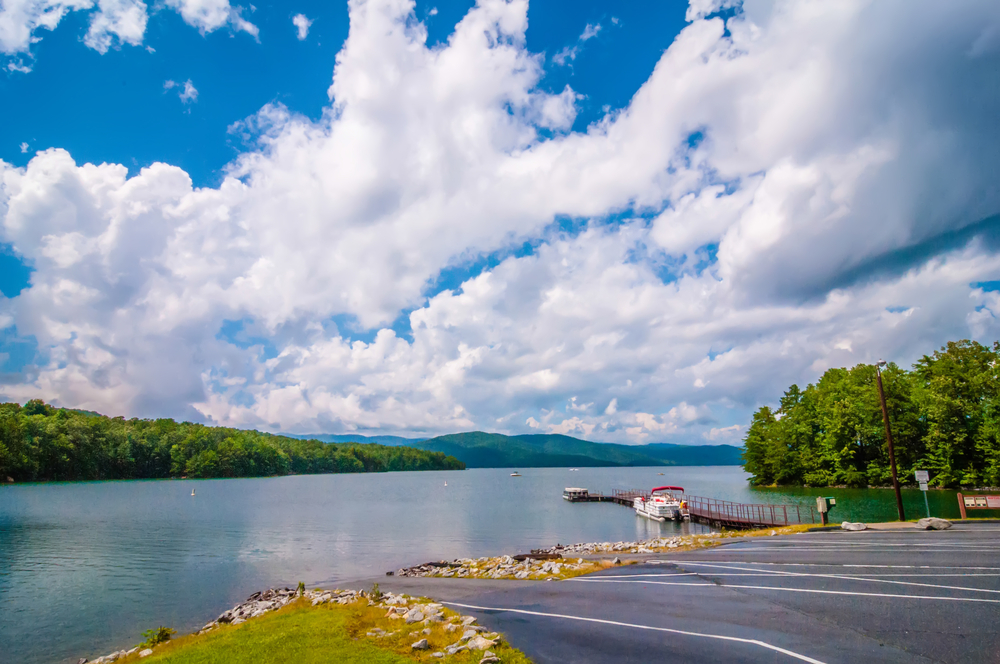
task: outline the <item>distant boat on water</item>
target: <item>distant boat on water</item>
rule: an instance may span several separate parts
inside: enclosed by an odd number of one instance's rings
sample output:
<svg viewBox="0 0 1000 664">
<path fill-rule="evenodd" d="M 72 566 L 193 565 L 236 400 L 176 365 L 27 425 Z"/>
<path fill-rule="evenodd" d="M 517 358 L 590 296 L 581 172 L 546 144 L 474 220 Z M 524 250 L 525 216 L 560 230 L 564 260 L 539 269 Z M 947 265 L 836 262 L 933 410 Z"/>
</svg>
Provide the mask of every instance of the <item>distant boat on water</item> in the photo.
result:
<svg viewBox="0 0 1000 664">
<path fill-rule="evenodd" d="M 516 471 L 512 473 L 509 475 L 512 477 L 521 477 L 521 474 Z"/>
<path fill-rule="evenodd" d="M 191 496 L 195 496 L 196 495 L 195 490 L 196 489 L 192 489 Z"/>
</svg>

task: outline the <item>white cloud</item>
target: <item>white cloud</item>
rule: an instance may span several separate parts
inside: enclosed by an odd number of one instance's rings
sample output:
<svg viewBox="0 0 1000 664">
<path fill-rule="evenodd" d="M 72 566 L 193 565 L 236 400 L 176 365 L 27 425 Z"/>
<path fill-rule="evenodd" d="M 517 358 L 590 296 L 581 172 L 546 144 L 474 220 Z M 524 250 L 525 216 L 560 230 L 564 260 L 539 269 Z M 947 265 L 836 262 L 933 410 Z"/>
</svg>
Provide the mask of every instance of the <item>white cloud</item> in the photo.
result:
<svg viewBox="0 0 1000 664">
<path fill-rule="evenodd" d="M 22 142 L 19 146 L 21 153 L 27 153 L 29 148 L 29 144 L 26 142 Z"/>
<path fill-rule="evenodd" d="M 712 427 L 708 432 L 703 433 L 703 437 L 707 440 L 717 443 L 734 444 L 738 444 L 745 426 L 743 425 L 735 424 L 727 427 Z"/>
<path fill-rule="evenodd" d="M 447 43 L 431 49 L 409 3 L 381 0 L 351 3 L 351 30 L 334 70 L 329 111 L 315 122 L 272 104 L 236 128 L 258 139 L 260 149 L 239 156 L 220 187 L 194 189 L 186 172 L 157 163 L 129 179 L 123 166 L 78 164 L 63 150 L 42 151 L 24 168 L 0 165 L 2 237 L 35 266 L 30 288 L 0 306 L 22 335 L 34 335 L 42 353 L 5 394 L 130 415 L 166 415 L 278 430 L 401 430 L 432 433 L 499 426 L 629 442 L 738 440 L 752 407 L 776 399 L 789 383 L 813 380 L 826 368 L 886 357 L 904 364 L 949 339 L 999 337 L 1000 295 L 969 285 L 1000 278 L 996 215 L 1000 202 L 992 177 L 1000 163 L 994 113 L 1000 93 L 990 82 L 999 57 L 983 35 L 1000 25 L 1000 6 L 971 2 L 959 13 L 932 1 L 894 11 L 867 3 L 778 3 L 768 12 L 750 4 L 729 21 L 695 18 L 667 50 L 632 101 L 582 132 L 570 132 L 577 98 L 572 88 L 553 95 L 538 88 L 544 58 L 526 49 L 527 4 L 484 0 L 465 17 Z M 438 292 L 431 284 L 495 251 L 490 268 Z M 582 220 L 578 231 L 560 231 L 562 219 Z"/>
<path fill-rule="evenodd" d="M 180 87 L 178 91 L 178 96 L 182 103 L 187 104 L 197 102 L 198 91 L 193 85 L 190 79 L 182 83 L 171 80 L 166 80 L 163 87 L 165 91 Z"/>
<path fill-rule="evenodd" d="M 590 39 L 596 37 L 602 28 L 601 24 L 587 24 L 584 30 L 579 37 L 579 41 L 582 42 L 588 41 Z"/>
<path fill-rule="evenodd" d="M 0 52 L 9 55 L 27 52 L 35 39 L 34 33 L 40 29 L 53 30 L 69 11 L 92 9 L 94 5 L 93 0 L 5 0 L 0 6 Z"/>
<path fill-rule="evenodd" d="M 563 66 L 569 62 L 576 59 L 580 49 L 585 42 L 597 36 L 602 28 L 601 24 L 587 24 L 578 39 L 576 45 L 565 47 L 558 52 L 553 57 L 553 62 L 559 66 Z M 612 19 L 616 24 L 618 20 Z"/>
<path fill-rule="evenodd" d="M 177 11 L 188 25 L 198 28 L 203 34 L 212 32 L 228 25 L 234 30 L 246 32 L 256 38 L 260 30 L 254 25 L 242 18 L 241 8 L 231 6 L 227 0 L 165 0 L 165 5 Z"/>
<path fill-rule="evenodd" d="M 142 45 L 148 18 L 148 6 L 140 0 L 5 0 L 0 5 L 0 53 L 10 56 L 30 53 L 31 45 L 42 38 L 40 30 L 54 30 L 65 16 L 72 11 L 90 12 L 90 24 L 83 41 L 89 47 L 104 53 L 117 44 Z M 234 30 L 247 32 L 256 38 L 259 32 L 256 26 L 242 18 L 240 8 L 231 6 L 227 0 L 166 0 L 165 5 L 178 12 L 186 23 L 197 28 L 204 34 L 228 25 Z M 9 71 L 30 72 L 31 68 L 21 59 L 12 57 L 5 66 Z"/>
<path fill-rule="evenodd" d="M 313 22 L 313 21 L 309 19 L 302 13 L 295 15 L 292 19 L 292 23 L 297 29 L 297 38 L 301 41 L 306 39 L 308 35 L 309 29 Z"/>
<path fill-rule="evenodd" d="M 135 45 L 142 44 L 147 22 L 147 5 L 140 0 L 98 0 L 98 11 L 92 15 L 90 26 L 84 40 L 85 44 L 103 54 L 112 47 L 116 36 L 120 43 Z"/>
</svg>

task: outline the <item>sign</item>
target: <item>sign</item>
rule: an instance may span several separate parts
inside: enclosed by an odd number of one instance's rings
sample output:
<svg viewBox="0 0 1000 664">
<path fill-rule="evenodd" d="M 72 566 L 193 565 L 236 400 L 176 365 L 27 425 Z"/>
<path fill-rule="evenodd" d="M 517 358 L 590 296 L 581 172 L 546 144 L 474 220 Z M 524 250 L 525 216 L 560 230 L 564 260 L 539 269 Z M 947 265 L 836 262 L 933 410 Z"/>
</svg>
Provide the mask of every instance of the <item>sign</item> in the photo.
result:
<svg viewBox="0 0 1000 664">
<path fill-rule="evenodd" d="M 920 490 L 925 492 L 928 491 L 928 484 L 925 482 L 921 482 L 919 485 Z"/>
<path fill-rule="evenodd" d="M 1000 496 L 990 495 L 986 497 L 987 507 L 993 509 L 1000 509 Z"/>
<path fill-rule="evenodd" d="M 918 483 L 925 484 L 929 481 L 929 472 L 925 470 L 915 470 L 915 478 Z M 925 488 L 921 490 L 926 490 Z"/>
</svg>

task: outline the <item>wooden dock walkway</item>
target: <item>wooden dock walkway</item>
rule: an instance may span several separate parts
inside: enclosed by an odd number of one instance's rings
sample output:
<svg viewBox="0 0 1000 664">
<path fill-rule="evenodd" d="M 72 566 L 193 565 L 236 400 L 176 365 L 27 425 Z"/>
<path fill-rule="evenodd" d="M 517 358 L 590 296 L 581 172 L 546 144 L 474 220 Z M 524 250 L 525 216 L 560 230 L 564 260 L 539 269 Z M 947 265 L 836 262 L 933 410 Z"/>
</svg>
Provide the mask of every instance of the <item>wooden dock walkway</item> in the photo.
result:
<svg viewBox="0 0 1000 664">
<path fill-rule="evenodd" d="M 792 504 L 745 504 L 684 494 L 674 494 L 686 503 L 691 521 L 705 524 L 710 526 L 742 529 L 820 523 L 820 517 L 815 507 Z M 569 498 L 570 502 L 613 502 L 631 508 L 636 497 L 649 498 L 649 492 L 638 490 L 614 490 L 611 494 L 593 493 L 589 492 Z"/>
</svg>

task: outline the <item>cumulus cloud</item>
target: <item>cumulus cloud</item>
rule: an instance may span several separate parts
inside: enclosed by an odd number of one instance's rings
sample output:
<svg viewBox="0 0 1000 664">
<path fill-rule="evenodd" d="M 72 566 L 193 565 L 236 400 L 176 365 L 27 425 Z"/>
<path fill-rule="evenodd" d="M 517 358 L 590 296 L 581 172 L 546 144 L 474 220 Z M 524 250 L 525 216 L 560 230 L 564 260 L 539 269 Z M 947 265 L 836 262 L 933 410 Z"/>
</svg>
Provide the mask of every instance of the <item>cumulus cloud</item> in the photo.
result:
<svg viewBox="0 0 1000 664">
<path fill-rule="evenodd" d="M 90 23 L 83 41 L 89 47 L 103 53 L 119 44 L 140 45 L 143 40 L 148 20 L 148 6 L 140 0 L 49 0 L 5 0 L 0 6 L 0 53 L 10 56 L 30 53 L 31 45 L 41 39 L 41 30 L 53 30 L 70 11 L 89 11 Z M 228 25 L 234 30 L 247 32 L 256 38 L 259 32 L 256 26 L 242 18 L 242 8 L 231 6 L 227 0 L 167 0 L 164 5 L 178 12 L 186 23 L 197 28 L 204 34 Z M 10 71 L 30 72 L 31 68 L 20 58 L 11 58 L 5 66 Z"/>
<path fill-rule="evenodd" d="M 29 144 L 25 142 L 22 142 L 19 146 L 21 153 L 27 153 L 29 148 Z"/>
<path fill-rule="evenodd" d="M 165 91 L 178 88 L 178 96 L 182 103 L 187 104 L 197 102 L 198 90 L 195 88 L 190 79 L 182 83 L 171 80 L 165 81 L 164 86 Z"/>
<path fill-rule="evenodd" d="M 1000 27 L 1000 6 L 971 2 L 959 13 L 937 3 L 793 2 L 745 6 L 726 20 L 715 16 L 722 4 L 694 3 L 690 25 L 672 42 L 632 101 L 581 132 L 571 132 L 577 94 L 570 88 L 555 95 L 539 88 L 544 58 L 526 48 L 527 3 L 483 0 L 465 16 L 445 45 L 431 48 L 409 1 L 351 2 L 349 36 L 336 60 L 328 111 L 316 122 L 275 104 L 234 127 L 259 145 L 232 162 L 220 187 L 195 189 L 181 168 L 155 163 L 130 179 L 124 166 L 77 164 L 65 150 L 42 151 L 24 168 L 0 166 L 2 238 L 35 266 L 30 287 L 0 306 L 22 335 L 36 338 L 40 354 L 3 392 L 18 400 L 39 396 L 72 406 L 130 415 L 170 415 L 273 430 L 550 431 L 623 442 L 738 440 L 752 408 L 775 399 L 789 383 L 815 379 L 825 368 L 886 357 L 905 363 L 949 339 L 999 337 L 1000 294 L 974 285 L 1000 278 L 1000 193 L 991 178 L 1000 165 L 996 123 L 1000 92 L 991 82 L 1000 57 L 984 35 Z M 468 272 L 459 285 L 444 276 Z"/>
<path fill-rule="evenodd" d="M 85 44 L 103 54 L 111 48 L 116 37 L 119 43 L 138 45 L 142 43 L 147 23 L 147 5 L 140 0 L 98 0 L 98 11 L 93 14 L 87 34 L 84 39 Z"/>
<path fill-rule="evenodd" d="M 297 30 L 297 38 L 301 41 L 306 39 L 308 35 L 309 29 L 313 22 L 313 21 L 309 19 L 302 13 L 296 15 L 292 18 L 292 22 Z"/>
<path fill-rule="evenodd" d="M 187 24 L 197 28 L 203 33 L 208 33 L 229 25 L 233 30 L 246 32 L 256 38 L 259 33 L 258 27 L 242 18 L 242 7 L 232 7 L 228 0 L 165 0 L 165 5 L 176 10 Z"/>
</svg>

